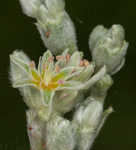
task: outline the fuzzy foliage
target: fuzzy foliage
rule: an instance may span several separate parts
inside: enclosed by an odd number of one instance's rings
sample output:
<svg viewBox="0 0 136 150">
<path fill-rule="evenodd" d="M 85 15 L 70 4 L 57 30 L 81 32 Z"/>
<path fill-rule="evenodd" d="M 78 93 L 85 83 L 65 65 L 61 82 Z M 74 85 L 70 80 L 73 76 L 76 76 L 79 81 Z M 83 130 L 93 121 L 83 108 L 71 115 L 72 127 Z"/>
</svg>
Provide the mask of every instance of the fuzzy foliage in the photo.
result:
<svg viewBox="0 0 136 150">
<path fill-rule="evenodd" d="M 112 75 L 118 72 L 123 66 L 125 62 L 125 57 L 127 50 L 128 44 L 125 40 L 125 35 L 123 27 L 120 25 L 113 25 L 109 30 L 100 25 L 94 28 L 89 38 L 89 46 L 92 56 L 92 61 L 90 62 L 83 58 L 83 53 L 78 51 L 74 25 L 69 16 L 65 10 L 65 4 L 64 0 L 20 0 L 23 11 L 27 16 L 32 17 L 36 19 L 36 25 L 43 41 L 47 49 L 39 59 L 38 67 L 36 66 L 34 61 L 29 59 L 29 57 L 22 51 L 15 50 L 10 56 L 10 78 L 13 88 L 19 89 L 25 103 L 30 108 L 26 111 L 27 123 L 27 130 L 30 142 L 31 150 L 89 150 L 102 127 L 109 114 L 113 111 L 112 106 L 105 110 L 103 109 L 104 103 L 107 93 L 113 82 Z M 70 112 L 72 118 L 68 119 L 65 115 Z"/>
</svg>

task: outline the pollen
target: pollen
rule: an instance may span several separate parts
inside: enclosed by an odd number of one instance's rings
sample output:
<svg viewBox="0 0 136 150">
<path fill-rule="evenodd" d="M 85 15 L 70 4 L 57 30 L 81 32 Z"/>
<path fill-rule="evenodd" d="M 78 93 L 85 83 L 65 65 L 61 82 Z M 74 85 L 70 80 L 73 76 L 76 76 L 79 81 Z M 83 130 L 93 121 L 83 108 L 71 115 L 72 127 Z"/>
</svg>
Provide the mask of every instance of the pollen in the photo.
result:
<svg viewBox="0 0 136 150">
<path fill-rule="evenodd" d="M 31 71 L 32 73 L 33 80 L 31 81 L 38 89 L 49 90 L 50 90 L 50 91 L 55 89 L 59 86 L 63 84 L 63 80 L 60 80 L 61 76 L 58 76 L 57 80 L 52 80 L 54 79 L 51 72 L 48 72 L 45 68 L 44 73 L 45 71 L 45 76 L 39 74 L 33 70 Z"/>
<path fill-rule="evenodd" d="M 42 81 L 39 83 L 40 88 L 45 89 L 46 87 L 45 83 Z"/>
</svg>

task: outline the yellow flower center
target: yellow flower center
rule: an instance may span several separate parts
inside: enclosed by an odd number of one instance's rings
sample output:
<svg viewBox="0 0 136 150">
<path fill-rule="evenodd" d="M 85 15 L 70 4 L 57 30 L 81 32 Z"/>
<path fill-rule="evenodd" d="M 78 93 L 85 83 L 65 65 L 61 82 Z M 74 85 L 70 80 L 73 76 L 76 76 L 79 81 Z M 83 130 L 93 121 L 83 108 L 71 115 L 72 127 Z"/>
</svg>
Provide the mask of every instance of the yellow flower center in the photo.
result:
<svg viewBox="0 0 136 150">
<path fill-rule="evenodd" d="M 39 75 L 32 67 L 31 71 L 32 77 L 33 78 L 31 82 L 37 86 L 35 87 L 38 87 L 40 89 L 49 90 L 53 90 L 55 89 L 62 84 L 63 84 L 63 80 L 61 80 L 61 76 L 62 78 L 61 74 L 57 75 L 54 77 L 53 77 L 51 72 L 47 71 L 48 72 L 44 71 L 44 75 L 42 74 L 43 75 Z"/>
</svg>

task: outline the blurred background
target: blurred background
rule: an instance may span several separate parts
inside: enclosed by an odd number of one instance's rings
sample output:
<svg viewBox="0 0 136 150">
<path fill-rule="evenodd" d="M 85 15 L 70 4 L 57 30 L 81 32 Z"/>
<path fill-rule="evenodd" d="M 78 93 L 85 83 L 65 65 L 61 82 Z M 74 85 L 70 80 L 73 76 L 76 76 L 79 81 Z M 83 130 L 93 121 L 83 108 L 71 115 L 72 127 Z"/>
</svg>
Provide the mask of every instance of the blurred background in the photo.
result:
<svg viewBox="0 0 136 150">
<path fill-rule="evenodd" d="M 113 24 L 119 24 L 123 25 L 126 31 L 126 40 L 130 43 L 127 56 L 126 63 L 122 70 L 114 76 L 114 84 L 110 90 L 108 96 L 106 100 L 105 107 L 106 109 L 110 104 L 115 109 L 114 113 L 110 116 L 104 126 L 96 140 L 92 149 L 93 150 L 136 150 L 136 37 L 136 1 L 134 0 L 66 0 L 66 9 L 69 14 L 74 22 L 76 27 L 78 43 L 80 50 L 84 51 L 85 55 L 87 59 L 91 60 L 91 56 L 89 52 L 88 43 L 88 38 L 90 33 L 95 26 L 99 24 L 103 24 L 104 26 L 109 28 Z M 34 24 L 35 20 L 23 15 L 21 8 L 19 4 L 19 0 L 4 0 L 0 2 L 0 150 L 29 150 L 29 143 L 26 130 L 26 120 L 25 113 L 26 107 L 22 100 L 22 98 L 17 90 L 12 88 L 9 81 L 9 55 L 13 50 L 18 49 L 23 49 L 30 57 L 36 61 L 38 61 L 39 56 L 41 56 L 46 49 L 43 44 L 39 34 Z"/>
</svg>

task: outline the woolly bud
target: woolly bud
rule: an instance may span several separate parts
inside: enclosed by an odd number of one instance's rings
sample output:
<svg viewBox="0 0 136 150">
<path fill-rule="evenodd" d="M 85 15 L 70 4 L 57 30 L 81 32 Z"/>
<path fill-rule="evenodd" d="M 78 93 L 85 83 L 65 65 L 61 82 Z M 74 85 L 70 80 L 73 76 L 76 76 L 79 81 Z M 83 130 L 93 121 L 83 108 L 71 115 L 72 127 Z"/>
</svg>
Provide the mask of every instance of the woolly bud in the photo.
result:
<svg viewBox="0 0 136 150">
<path fill-rule="evenodd" d="M 123 27 L 120 25 L 114 25 L 108 30 L 101 26 L 97 26 L 94 30 L 90 36 L 89 43 L 92 54 L 93 61 L 96 63 L 96 67 L 99 68 L 104 65 L 106 65 L 107 69 L 107 71 L 109 74 L 113 74 L 119 71 L 122 67 L 124 65 L 126 52 L 127 52 L 128 44 L 124 39 L 125 36 Z"/>
<path fill-rule="evenodd" d="M 84 105 L 80 106 L 75 115 L 73 120 L 74 124 L 78 124 L 78 130 L 80 131 L 79 134 L 78 141 L 79 139 L 80 143 L 78 143 L 78 149 L 81 150 L 89 150 L 89 149 L 95 138 L 97 133 L 97 128 L 101 120 L 103 112 L 103 103 L 102 103 L 99 101 L 95 100 L 90 97 L 89 97 Z"/>
<path fill-rule="evenodd" d="M 24 13 L 25 14 L 31 17 L 35 17 L 36 16 L 36 12 L 41 3 L 41 1 L 39 0 L 20 0 L 21 5 Z"/>
</svg>

